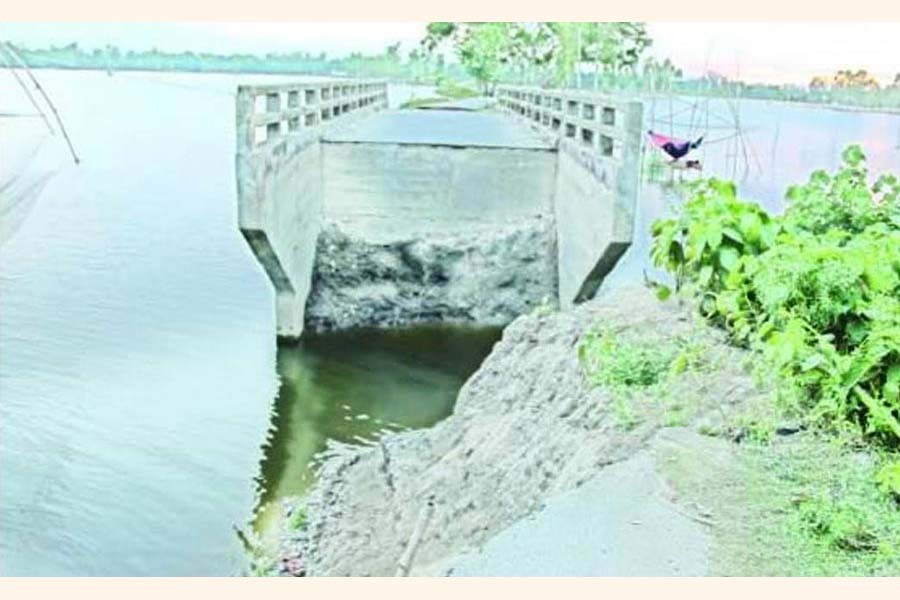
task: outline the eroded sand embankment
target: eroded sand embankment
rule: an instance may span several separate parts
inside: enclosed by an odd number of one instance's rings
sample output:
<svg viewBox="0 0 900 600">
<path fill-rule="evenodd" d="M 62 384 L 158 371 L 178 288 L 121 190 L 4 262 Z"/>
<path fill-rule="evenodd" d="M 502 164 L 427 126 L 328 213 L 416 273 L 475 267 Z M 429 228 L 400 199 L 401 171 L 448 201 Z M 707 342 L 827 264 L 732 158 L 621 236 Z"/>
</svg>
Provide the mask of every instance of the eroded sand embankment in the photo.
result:
<svg viewBox="0 0 900 600">
<path fill-rule="evenodd" d="M 726 420 L 730 413 L 760 394 L 742 367 L 744 353 L 723 343 L 721 333 L 697 323 L 688 307 L 679 307 L 677 301 L 659 302 L 648 289 L 634 288 L 591 301 L 568 311 L 522 316 L 509 325 L 485 362 L 461 389 L 454 414 L 431 429 L 392 434 L 373 447 L 331 445 L 323 458 L 318 482 L 306 499 L 307 526 L 290 551 L 300 553 L 307 575 L 394 575 L 406 557 L 411 538 L 416 544 L 410 574 L 444 574 L 462 552 L 476 548 L 509 525 L 541 508 L 548 499 L 582 485 L 609 465 L 636 455 L 671 415 L 653 398 L 631 398 L 632 405 L 650 407 L 634 427 L 624 428 L 614 394 L 588 384 L 577 359 L 577 345 L 585 332 L 596 326 L 630 337 L 667 343 L 702 339 L 708 358 L 717 368 L 682 374 L 668 385 L 668 395 L 693 408 L 682 416 L 683 424 Z"/>
</svg>

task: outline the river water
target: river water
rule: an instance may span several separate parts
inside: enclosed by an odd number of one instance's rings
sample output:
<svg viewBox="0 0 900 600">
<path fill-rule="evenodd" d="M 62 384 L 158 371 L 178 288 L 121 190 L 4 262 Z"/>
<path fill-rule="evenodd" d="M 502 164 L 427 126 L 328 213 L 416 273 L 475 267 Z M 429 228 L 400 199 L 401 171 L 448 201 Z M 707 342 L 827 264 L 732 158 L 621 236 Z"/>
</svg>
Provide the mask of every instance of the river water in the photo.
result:
<svg viewBox="0 0 900 600">
<path fill-rule="evenodd" d="M 271 287 L 237 230 L 233 161 L 233 91 L 238 81 L 284 81 L 285 77 L 39 71 L 38 75 L 57 105 L 83 162 L 77 167 L 67 164 L 61 151 L 51 177 L 10 239 L 0 247 L 0 575 L 216 575 L 241 573 L 244 555 L 234 528 L 248 525 L 261 487 L 264 503 L 308 486 L 308 460 L 328 437 L 350 441 L 370 440 L 379 430 L 428 425 L 448 413 L 458 387 L 493 344 L 497 331 L 433 329 L 391 333 L 364 332 L 305 340 L 301 345 L 276 347 Z M 834 166 L 845 143 L 864 141 L 874 167 L 900 170 L 900 117 L 865 113 L 848 113 L 759 102 L 743 102 L 740 116 L 760 162 L 741 185 L 748 195 L 776 207 L 787 183 L 804 179 L 812 168 Z M 665 211 L 673 197 L 663 186 L 647 185 L 642 193 L 635 243 L 610 285 L 635 279 L 646 264 L 649 220 Z M 0 118 L 3 160 L 31 150 L 9 143 L 24 138 Z M 704 155 L 708 174 L 731 168 L 711 144 Z"/>
</svg>

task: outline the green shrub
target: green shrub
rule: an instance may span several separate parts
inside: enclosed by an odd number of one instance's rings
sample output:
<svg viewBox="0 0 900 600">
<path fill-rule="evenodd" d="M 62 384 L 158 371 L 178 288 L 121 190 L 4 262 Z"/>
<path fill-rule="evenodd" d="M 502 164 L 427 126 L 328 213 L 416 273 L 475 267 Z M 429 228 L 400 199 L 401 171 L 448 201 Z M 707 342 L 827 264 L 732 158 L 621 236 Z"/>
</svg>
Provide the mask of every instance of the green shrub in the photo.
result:
<svg viewBox="0 0 900 600">
<path fill-rule="evenodd" d="M 876 481 L 880 490 L 884 493 L 892 497 L 896 500 L 900 501 L 900 459 L 886 464 L 876 473 Z"/>
<path fill-rule="evenodd" d="M 673 348 L 650 342 L 624 342 L 611 332 L 592 331 L 587 333 L 578 348 L 579 358 L 589 381 L 597 385 L 601 385 L 616 389 L 631 387 L 646 387 L 657 384 L 663 375 L 668 372 L 677 354 Z"/>
<path fill-rule="evenodd" d="M 853 145 L 843 153 L 844 165 L 833 175 L 817 170 L 807 184 L 791 187 L 787 194 L 788 206 L 783 216 L 770 216 L 756 204 L 738 199 L 732 183 L 711 179 L 694 183 L 679 218 L 654 222 L 652 261 L 674 275 L 677 287 L 687 286 L 701 296 L 701 312 L 710 320 L 728 329 L 738 343 L 759 347 L 783 383 L 785 406 L 818 422 L 839 427 L 850 421 L 868 435 L 895 446 L 900 444 L 900 199 L 900 183 L 894 174 L 881 175 L 870 188 L 863 152 Z"/>
<path fill-rule="evenodd" d="M 298 531 L 306 528 L 308 520 L 306 510 L 304 506 L 298 506 L 293 509 L 289 519 L 288 525 L 291 530 Z"/>
</svg>

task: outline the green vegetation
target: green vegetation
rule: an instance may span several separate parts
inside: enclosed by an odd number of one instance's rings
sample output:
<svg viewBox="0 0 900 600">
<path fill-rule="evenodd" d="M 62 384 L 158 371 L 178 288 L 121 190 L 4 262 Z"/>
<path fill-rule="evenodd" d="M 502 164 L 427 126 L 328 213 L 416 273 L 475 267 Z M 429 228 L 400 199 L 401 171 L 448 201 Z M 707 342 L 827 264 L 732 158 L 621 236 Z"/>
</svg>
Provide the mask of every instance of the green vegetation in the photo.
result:
<svg viewBox="0 0 900 600">
<path fill-rule="evenodd" d="M 634 73 L 642 54 L 651 43 L 643 23 L 633 22 L 498 22 L 481 23 L 460 22 L 431 22 L 421 45 L 430 55 L 437 55 L 451 48 L 467 72 L 478 81 L 485 93 L 490 93 L 495 83 L 501 80 L 521 80 L 533 84 L 580 85 L 582 76 L 581 66 L 588 66 L 593 71 L 595 88 L 599 83 L 601 74 Z"/>
<path fill-rule="evenodd" d="M 704 425 L 700 433 L 744 442 L 740 447 L 712 437 L 699 457 L 696 442 L 675 447 L 662 468 L 686 500 L 701 503 L 714 519 L 716 573 L 750 575 L 897 575 L 900 571 L 900 256 L 900 181 L 895 174 L 870 175 L 862 148 L 852 145 L 842 153 L 843 164 L 833 173 L 815 171 L 806 183 L 788 188 L 784 214 L 771 215 L 757 204 L 739 198 L 733 183 L 712 178 L 688 184 L 686 200 L 677 217 L 654 222 L 651 259 L 668 272 L 673 289 L 695 299 L 702 318 L 727 332 L 734 343 L 752 351 L 752 365 L 775 388 L 775 395 L 732 416 L 724 429 Z M 661 299 L 673 293 L 668 285 L 656 284 Z M 710 458 L 718 453 L 721 465 Z"/>
<path fill-rule="evenodd" d="M 670 387 L 676 377 L 689 372 L 699 372 L 710 366 L 703 341 L 689 335 L 679 338 L 675 342 L 653 339 L 637 339 L 608 331 L 592 330 L 585 335 L 578 346 L 579 359 L 589 383 L 607 388 L 612 392 L 612 411 L 620 427 L 628 430 L 651 418 L 667 426 L 684 425 L 695 408 L 685 393 L 671 393 Z"/>
<path fill-rule="evenodd" d="M 877 453 L 863 453 L 849 445 L 808 433 L 779 438 L 769 445 L 745 444 L 737 446 L 716 438 L 669 444 L 662 449 L 660 468 L 681 499 L 680 503 L 704 516 L 712 531 L 712 574 L 752 576 L 847 576 L 900 574 L 900 506 L 877 486 L 874 476 L 889 460 Z"/>
<path fill-rule="evenodd" d="M 870 186 L 863 151 L 854 145 L 843 153 L 844 165 L 834 174 L 816 170 L 807 184 L 791 187 L 787 194 L 788 206 L 784 216 L 771 216 L 756 204 L 738 199 L 732 183 L 711 179 L 689 185 L 689 196 L 679 217 L 654 223 L 652 261 L 673 274 L 677 289 L 686 286 L 701 298 L 701 313 L 712 322 L 728 330 L 737 343 L 761 350 L 766 365 L 778 375 L 780 408 L 791 415 L 835 431 L 852 426 L 869 439 L 893 447 L 900 447 L 900 198 L 900 181 L 894 174 L 883 174 Z"/>
<path fill-rule="evenodd" d="M 685 78 L 683 72 L 668 59 L 660 60 L 645 55 L 652 42 L 641 22 L 533 22 L 499 23 L 435 22 L 429 24 L 421 45 L 423 54 L 445 60 L 448 53 L 453 53 L 469 75 L 477 79 L 483 91 L 489 93 L 497 82 L 515 83 L 552 87 L 557 86 L 626 91 L 632 93 L 662 93 L 689 96 L 738 97 L 855 106 L 875 110 L 900 110 L 900 73 L 892 82 L 882 86 L 863 70 L 838 72 L 832 79 L 816 78 L 807 85 L 750 84 L 733 80 L 711 71 L 694 78 Z"/>
<path fill-rule="evenodd" d="M 450 79 L 442 78 L 439 82 L 436 90 L 438 95 L 434 97 L 418 98 L 414 98 L 404 103 L 400 108 L 419 108 L 443 103 L 449 100 L 465 99 L 480 96 L 479 92 L 469 87 L 460 84 Z"/>
<path fill-rule="evenodd" d="M 298 531 L 306 528 L 308 521 L 306 510 L 305 506 L 296 506 L 289 517 L 288 526 L 291 530 Z"/>
<path fill-rule="evenodd" d="M 674 361 L 677 350 L 657 343 L 636 341 L 624 342 L 611 332 L 603 333 L 595 331 L 586 334 L 579 347 L 579 357 L 589 380 L 595 384 L 618 389 L 633 387 L 647 387 L 658 383 Z"/>
<path fill-rule="evenodd" d="M 441 56 L 432 56 L 418 48 L 413 50 L 405 57 L 401 55 L 399 43 L 390 45 L 381 53 L 368 55 L 356 52 L 343 57 L 334 57 L 321 53 L 315 54 L 301 51 L 260 55 L 250 54 L 219 54 L 200 52 L 167 52 L 154 49 L 143 51 L 124 51 L 113 45 L 108 45 L 102 48 L 86 49 L 74 43 L 63 46 L 38 49 L 8 44 L 31 68 L 100 69 L 114 71 L 175 71 L 208 72 L 264 73 L 391 78 L 410 81 L 431 82 L 443 77 L 465 78 L 465 73 L 459 65 L 445 63 Z"/>
<path fill-rule="evenodd" d="M 490 93 L 498 82 L 625 91 L 632 94 L 660 93 L 690 96 L 737 97 L 843 105 L 875 110 L 900 110 L 900 73 L 882 86 L 864 70 L 842 70 L 829 77 L 817 77 L 805 85 L 747 84 L 710 71 L 699 77 L 688 78 L 669 59 L 659 60 L 645 53 L 652 43 L 642 22 L 501 22 L 497 23 L 431 22 L 419 46 L 402 56 L 399 43 L 390 44 L 382 53 L 367 55 L 357 52 L 341 57 L 298 51 L 259 55 L 161 51 L 155 48 L 144 51 L 124 51 L 110 44 L 102 48 L 84 49 L 75 44 L 45 48 L 29 48 L 9 44 L 31 68 L 268 73 L 386 78 L 431 84 L 446 79 L 462 81 L 475 78 L 481 93 Z"/>
</svg>

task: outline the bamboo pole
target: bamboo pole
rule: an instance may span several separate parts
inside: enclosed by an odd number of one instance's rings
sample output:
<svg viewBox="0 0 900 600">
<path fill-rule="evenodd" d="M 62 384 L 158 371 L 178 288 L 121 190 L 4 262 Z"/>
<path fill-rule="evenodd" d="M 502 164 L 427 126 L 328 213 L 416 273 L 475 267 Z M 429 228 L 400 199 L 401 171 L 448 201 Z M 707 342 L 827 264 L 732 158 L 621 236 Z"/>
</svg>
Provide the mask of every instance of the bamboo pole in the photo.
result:
<svg viewBox="0 0 900 600">
<path fill-rule="evenodd" d="M 46 92 L 39 82 L 33 74 L 28 66 L 10 46 L 5 42 L 0 42 L 0 48 L 3 48 L 8 55 L 13 57 L 14 61 L 18 63 L 25 71 L 32 83 L 43 98 L 52 111 L 58 126 L 67 144 L 75 164 L 79 164 L 80 160 L 72 144 L 58 111 Z M 16 69 L 11 69 L 14 73 Z"/>
</svg>

